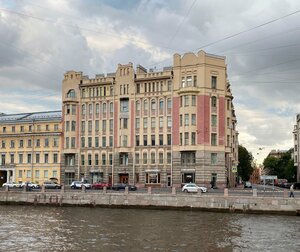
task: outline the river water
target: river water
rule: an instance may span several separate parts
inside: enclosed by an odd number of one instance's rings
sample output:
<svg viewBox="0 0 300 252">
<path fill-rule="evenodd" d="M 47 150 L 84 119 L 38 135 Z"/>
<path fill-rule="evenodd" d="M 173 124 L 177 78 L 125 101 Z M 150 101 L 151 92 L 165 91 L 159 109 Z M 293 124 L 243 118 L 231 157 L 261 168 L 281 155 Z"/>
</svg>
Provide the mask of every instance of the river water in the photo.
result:
<svg viewBox="0 0 300 252">
<path fill-rule="evenodd" d="M 220 213 L 193 211 L 155 210 L 127 209 L 90 208 L 80 207 L 64 207 L 0 206 L 0 251 L 126 251 L 171 251 L 175 252 L 194 251 L 300 251 L 300 218 L 293 216 L 260 215 Z"/>
</svg>

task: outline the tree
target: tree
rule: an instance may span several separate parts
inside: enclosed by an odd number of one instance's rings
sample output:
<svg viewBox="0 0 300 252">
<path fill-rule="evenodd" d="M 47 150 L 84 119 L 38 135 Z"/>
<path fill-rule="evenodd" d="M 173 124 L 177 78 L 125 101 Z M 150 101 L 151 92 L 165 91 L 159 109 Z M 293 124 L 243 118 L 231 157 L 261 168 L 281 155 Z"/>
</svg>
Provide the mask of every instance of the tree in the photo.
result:
<svg viewBox="0 0 300 252">
<path fill-rule="evenodd" d="M 253 158 L 251 153 L 244 147 L 241 145 L 239 145 L 238 149 L 239 163 L 237 168 L 238 172 L 238 174 L 242 179 L 244 181 L 248 181 L 253 171 L 252 162 Z"/>
<path fill-rule="evenodd" d="M 268 174 L 271 175 L 277 175 L 278 173 L 278 158 L 272 156 L 268 156 L 268 157 L 264 159 L 263 164 L 264 166 L 265 167 L 263 168 L 268 170 Z"/>
</svg>

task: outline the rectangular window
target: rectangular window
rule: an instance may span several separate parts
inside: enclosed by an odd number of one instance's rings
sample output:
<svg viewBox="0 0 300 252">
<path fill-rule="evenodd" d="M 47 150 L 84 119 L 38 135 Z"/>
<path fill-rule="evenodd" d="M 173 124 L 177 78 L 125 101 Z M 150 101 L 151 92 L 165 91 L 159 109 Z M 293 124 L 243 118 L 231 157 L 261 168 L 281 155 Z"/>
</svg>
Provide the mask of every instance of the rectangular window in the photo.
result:
<svg viewBox="0 0 300 252">
<path fill-rule="evenodd" d="M 75 131 L 76 127 L 76 121 L 72 121 L 71 124 L 71 131 Z"/>
<path fill-rule="evenodd" d="M 140 144 L 140 136 L 138 135 L 136 135 L 136 146 L 139 146 Z"/>
<path fill-rule="evenodd" d="M 196 141 L 196 134 L 197 133 L 193 132 L 191 134 L 191 145 L 195 145 Z"/>
<path fill-rule="evenodd" d="M 13 164 L 14 164 L 14 154 L 10 154 L 10 163 Z"/>
<path fill-rule="evenodd" d="M 126 147 L 127 147 L 127 146 L 128 142 L 127 144 L 128 138 L 128 137 L 129 136 L 125 135 L 123 137 L 123 145 L 121 146 Z"/>
<path fill-rule="evenodd" d="M 31 154 L 27 154 L 27 163 L 31 163 L 32 162 L 31 159 L 32 158 Z"/>
<path fill-rule="evenodd" d="M 85 137 L 81 137 L 81 147 L 84 148 L 85 148 Z"/>
<path fill-rule="evenodd" d="M 70 131 L 70 121 L 66 121 L 66 130 L 67 132 Z"/>
<path fill-rule="evenodd" d="M 99 130 L 99 120 L 95 120 L 95 131 L 98 132 Z"/>
<path fill-rule="evenodd" d="M 163 164 L 163 154 L 161 151 L 159 154 L 159 163 L 162 164 Z"/>
<path fill-rule="evenodd" d="M 155 120 L 156 118 L 155 117 L 151 117 L 151 128 L 155 128 Z"/>
<path fill-rule="evenodd" d="M 171 145 L 171 140 L 172 142 L 171 138 L 171 134 L 167 134 L 167 145 Z"/>
<path fill-rule="evenodd" d="M 185 114 L 184 119 L 184 124 L 185 126 L 189 126 L 189 114 Z"/>
<path fill-rule="evenodd" d="M 163 128 L 163 117 L 159 117 L 159 128 Z"/>
<path fill-rule="evenodd" d="M 19 154 L 19 164 L 22 164 L 23 162 L 23 154 Z"/>
<path fill-rule="evenodd" d="M 197 85 L 197 76 L 194 76 L 193 79 L 193 83 L 194 81 L 193 86 L 196 87 Z"/>
<path fill-rule="evenodd" d="M 184 97 L 184 105 L 185 107 L 189 106 L 189 97 L 190 96 L 186 95 Z"/>
<path fill-rule="evenodd" d="M 110 119 L 109 122 L 109 130 L 112 131 L 113 131 L 113 119 Z"/>
<path fill-rule="evenodd" d="M 120 153 L 120 165 L 128 165 L 128 153 Z"/>
<path fill-rule="evenodd" d="M 75 148 L 75 137 L 71 137 L 71 148 Z"/>
<path fill-rule="evenodd" d="M 196 114 L 192 114 L 191 117 L 191 125 L 195 126 L 196 124 Z"/>
<path fill-rule="evenodd" d="M 144 146 L 147 146 L 147 135 L 144 135 L 143 138 L 143 142 Z"/>
<path fill-rule="evenodd" d="M 138 129 L 140 128 L 140 118 L 136 118 L 135 123 L 135 128 Z"/>
<path fill-rule="evenodd" d="M 113 147 L 113 136 L 109 136 L 109 147 Z"/>
<path fill-rule="evenodd" d="M 102 138 L 102 146 L 103 148 L 106 147 L 106 137 L 104 135 Z"/>
<path fill-rule="evenodd" d="M 170 128 L 172 127 L 172 120 L 171 116 L 168 116 L 167 119 L 167 127 Z"/>
<path fill-rule="evenodd" d="M 217 87 L 217 77 L 215 76 L 211 76 L 211 87 L 212 89 L 216 89 Z"/>
<path fill-rule="evenodd" d="M 82 121 L 81 124 L 81 131 L 84 132 L 85 132 L 85 121 Z"/>
<path fill-rule="evenodd" d="M 40 171 L 39 170 L 35 170 L 35 177 L 36 179 L 40 177 Z"/>
<path fill-rule="evenodd" d="M 109 165 L 112 166 L 113 162 L 113 155 L 111 154 L 109 154 Z"/>
<path fill-rule="evenodd" d="M 92 146 L 92 137 L 88 137 L 88 147 L 91 148 Z"/>
<path fill-rule="evenodd" d="M 99 146 L 99 137 L 95 137 L 95 147 L 98 148 Z"/>
<path fill-rule="evenodd" d="M 154 146 L 155 146 L 155 135 L 151 135 L 151 145 Z"/>
<path fill-rule="evenodd" d="M 105 132 L 106 132 L 106 120 L 103 120 L 102 123 L 102 131 Z"/>
<path fill-rule="evenodd" d="M 120 111 L 123 112 L 128 112 L 129 110 L 129 100 L 127 99 L 121 99 L 120 102 Z"/>
<path fill-rule="evenodd" d="M 40 154 L 38 153 L 36 153 L 36 163 L 40 163 Z"/>
<path fill-rule="evenodd" d="M 136 93 L 139 94 L 140 92 L 140 84 L 138 82 L 136 85 Z"/>
<path fill-rule="evenodd" d="M 217 115 L 212 115 L 211 118 L 211 125 L 212 127 L 216 127 L 217 125 Z"/>
<path fill-rule="evenodd" d="M 151 164 L 155 164 L 155 153 L 153 152 L 151 152 Z"/>
<path fill-rule="evenodd" d="M 191 85 L 192 87 L 192 76 L 187 76 L 186 79 L 186 86 L 190 87 Z"/>
<path fill-rule="evenodd" d="M 135 164 L 139 164 L 139 153 L 135 153 Z"/>
<path fill-rule="evenodd" d="M 88 121 L 88 132 L 92 132 L 92 121 Z"/>
<path fill-rule="evenodd" d="M 184 134 L 184 145 L 189 145 L 189 134 L 190 133 L 186 132 Z"/>
<path fill-rule="evenodd" d="M 22 170 L 19 170 L 18 173 L 18 178 L 22 179 L 23 175 L 22 177 Z"/>
<path fill-rule="evenodd" d="M 192 95 L 192 106 L 196 106 L 196 96 L 194 95 Z"/>
<path fill-rule="evenodd" d="M 182 79 L 181 83 L 182 81 L 181 86 L 184 87 L 186 86 L 185 81 L 185 77 L 182 77 Z"/>
<path fill-rule="evenodd" d="M 196 163 L 196 159 L 195 152 L 185 151 L 186 152 L 181 152 L 181 164 L 194 164 Z"/>
<path fill-rule="evenodd" d="M 167 90 L 170 91 L 172 90 L 172 81 L 170 80 L 168 80 L 167 85 Z M 163 91 L 162 89 L 161 91 Z"/>
<path fill-rule="evenodd" d="M 92 155 L 90 154 L 88 154 L 88 165 L 91 166 L 92 164 Z"/>
<path fill-rule="evenodd" d="M 46 154 L 44 154 L 44 163 L 48 163 L 49 161 L 49 156 L 46 152 Z"/>
<path fill-rule="evenodd" d="M 148 123 L 146 122 L 148 122 L 147 119 L 148 118 L 143 118 L 143 128 L 146 129 L 147 129 L 148 125 Z"/>
<path fill-rule="evenodd" d="M 10 148 L 14 148 L 15 147 L 15 143 L 14 140 L 11 140 L 10 143 Z"/>
<path fill-rule="evenodd" d="M 182 126 L 183 120 L 182 119 L 182 115 L 180 115 L 180 126 Z"/>
<path fill-rule="evenodd" d="M 27 170 L 26 173 L 26 177 L 27 179 L 31 179 L 31 170 Z"/>
<path fill-rule="evenodd" d="M 59 140 L 58 137 L 54 137 L 53 140 L 53 147 L 58 147 Z"/>
<path fill-rule="evenodd" d="M 85 164 L 85 156 L 83 155 L 81 155 L 81 165 L 84 166 Z"/>
<path fill-rule="evenodd" d="M 163 135 L 161 133 L 159 136 L 159 145 L 162 146 L 163 144 Z"/>
<path fill-rule="evenodd" d="M 58 163 L 58 155 L 59 154 L 55 153 L 53 155 L 53 163 Z"/>
<path fill-rule="evenodd" d="M 98 166 L 99 164 L 99 156 L 96 152 L 95 157 L 95 166 Z"/>
<path fill-rule="evenodd" d="M 217 157 L 217 153 L 211 153 L 211 164 L 217 164 L 217 160 L 218 162 Z"/>
<path fill-rule="evenodd" d="M 217 144 L 217 134 L 216 133 L 212 133 L 211 136 L 211 144 L 212 146 L 216 146 Z"/>
<path fill-rule="evenodd" d="M 49 139 L 48 138 L 45 138 L 44 142 L 45 141 L 44 145 L 45 147 L 49 147 Z"/>
<path fill-rule="evenodd" d="M 55 169 L 52 173 L 52 177 L 55 178 L 57 178 L 57 171 Z"/>
<path fill-rule="evenodd" d="M 184 144 L 183 143 L 182 138 L 182 133 L 180 133 L 180 145 Z"/>
<path fill-rule="evenodd" d="M 25 141 L 21 140 L 19 142 L 19 147 L 22 148 L 24 147 L 24 142 Z"/>
<path fill-rule="evenodd" d="M 15 132 L 15 126 L 12 126 L 12 132 Z"/>
</svg>

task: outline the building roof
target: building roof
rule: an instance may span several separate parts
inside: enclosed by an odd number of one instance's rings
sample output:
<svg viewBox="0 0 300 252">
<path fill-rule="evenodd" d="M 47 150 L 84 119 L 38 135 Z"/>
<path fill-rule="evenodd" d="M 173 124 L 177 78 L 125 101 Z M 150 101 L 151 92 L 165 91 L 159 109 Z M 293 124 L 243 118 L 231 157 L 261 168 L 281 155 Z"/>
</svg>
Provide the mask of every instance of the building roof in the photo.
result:
<svg viewBox="0 0 300 252">
<path fill-rule="evenodd" d="M 44 112 L 34 112 L 30 113 L 10 114 L 0 114 L 0 123 L 16 123 L 23 122 L 42 121 L 55 121 L 59 120 L 60 121 L 62 117 L 62 112 L 60 111 L 46 111 Z"/>
</svg>

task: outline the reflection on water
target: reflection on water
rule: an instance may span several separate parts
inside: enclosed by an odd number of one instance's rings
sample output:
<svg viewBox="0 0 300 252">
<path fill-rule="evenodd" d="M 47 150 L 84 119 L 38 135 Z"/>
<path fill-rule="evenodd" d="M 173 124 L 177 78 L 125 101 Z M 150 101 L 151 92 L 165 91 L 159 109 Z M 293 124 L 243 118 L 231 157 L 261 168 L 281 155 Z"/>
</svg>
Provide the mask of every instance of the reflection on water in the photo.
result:
<svg viewBox="0 0 300 252">
<path fill-rule="evenodd" d="M 175 252 L 188 251 L 292 251 L 300 251 L 300 218 L 291 216 L 253 215 L 202 212 L 196 211 L 139 210 L 131 209 L 114 209 L 71 207 L 60 208 L 50 207 L 8 206 L 0 206 L 0 251 L 108 251 L 171 251 Z"/>
</svg>

